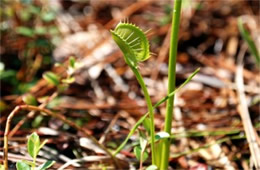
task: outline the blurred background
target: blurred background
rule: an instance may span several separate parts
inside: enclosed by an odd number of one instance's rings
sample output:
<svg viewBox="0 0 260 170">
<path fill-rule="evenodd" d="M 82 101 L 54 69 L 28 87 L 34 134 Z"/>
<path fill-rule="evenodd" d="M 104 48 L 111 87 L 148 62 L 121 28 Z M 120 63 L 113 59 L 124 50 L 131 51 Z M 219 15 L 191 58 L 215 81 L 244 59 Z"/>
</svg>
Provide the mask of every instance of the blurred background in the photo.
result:
<svg viewBox="0 0 260 170">
<path fill-rule="evenodd" d="M 154 54 L 146 61 L 139 65 L 139 69 L 144 78 L 153 102 L 157 102 L 167 94 L 168 54 L 170 37 L 171 15 L 173 1 L 166 0 L 1 0 L 0 5 L 1 27 L 0 25 L 1 37 L 0 52 L 1 56 L 0 69 L 1 90 L 0 107 L 1 114 L 0 121 L 0 153 L 3 154 L 3 136 L 7 117 L 14 108 L 19 105 L 28 104 L 48 109 L 67 118 L 86 130 L 110 150 L 115 150 L 125 138 L 134 124 L 147 110 L 143 95 L 136 79 L 124 60 L 121 52 L 112 39 L 109 30 L 114 28 L 119 21 L 128 21 L 135 24 L 145 31 L 149 30 L 147 35 L 150 42 L 150 49 Z M 201 67 L 200 71 L 189 84 L 176 95 L 174 117 L 172 129 L 175 138 L 171 150 L 170 168 L 175 169 L 251 169 L 253 165 L 253 159 L 245 132 L 246 128 L 253 127 L 255 138 L 259 148 L 260 141 L 258 135 L 260 131 L 260 104 L 259 51 L 260 38 L 259 29 L 259 0 L 183 0 L 178 49 L 176 86 L 180 85 L 196 68 Z M 14 163 L 20 159 L 26 159 L 26 136 L 35 131 L 40 135 L 41 139 L 50 139 L 39 155 L 41 159 L 51 159 L 56 161 L 54 168 L 60 167 L 70 160 L 83 158 L 87 159 L 68 166 L 69 169 L 83 168 L 96 169 L 109 168 L 114 167 L 110 159 L 86 161 L 89 156 L 103 155 L 81 132 L 72 128 L 67 124 L 55 118 L 36 112 L 21 111 L 12 119 L 9 146 L 9 160 Z M 119 155 L 125 169 L 140 167 L 133 153 L 133 145 L 139 141 L 137 132 Z M 156 109 L 155 118 L 156 132 L 162 130 L 166 108 L 164 104 Z M 238 26 L 239 21 L 254 45 L 247 42 Z M 243 115 L 247 115 L 252 119 L 242 120 Z M 143 166 L 150 165 L 148 159 Z M 10 168 L 16 165 L 10 164 Z M 252 46 L 256 49 L 258 56 Z"/>
</svg>

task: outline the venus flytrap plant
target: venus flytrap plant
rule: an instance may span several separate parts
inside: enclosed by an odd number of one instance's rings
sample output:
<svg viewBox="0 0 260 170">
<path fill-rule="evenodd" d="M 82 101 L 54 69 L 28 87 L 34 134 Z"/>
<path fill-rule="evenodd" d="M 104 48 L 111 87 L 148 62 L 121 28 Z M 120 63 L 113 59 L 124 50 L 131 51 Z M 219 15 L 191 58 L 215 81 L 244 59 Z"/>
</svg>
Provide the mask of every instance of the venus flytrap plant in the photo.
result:
<svg viewBox="0 0 260 170">
<path fill-rule="evenodd" d="M 139 120 L 134 126 L 129 133 L 125 140 L 117 149 L 113 154 L 114 156 L 121 151 L 140 124 L 141 126 L 142 122 L 145 128 L 151 136 L 149 141 L 147 142 L 151 144 L 152 160 L 152 165 L 146 168 L 150 170 L 155 169 L 159 169 L 163 170 L 168 169 L 169 151 L 171 140 L 171 127 L 173 116 L 174 95 L 178 91 L 190 81 L 198 72 L 199 68 L 194 71 L 178 89 L 175 88 L 176 65 L 176 61 L 178 40 L 179 22 L 180 24 L 181 6 L 182 0 L 175 0 L 174 8 L 172 16 L 171 42 L 170 43 L 169 60 L 168 83 L 168 95 L 152 106 L 151 100 L 146 87 L 144 83 L 143 79 L 137 68 L 138 66 L 138 62 L 143 61 L 149 58 L 149 43 L 146 37 L 144 32 L 133 24 L 125 23 L 119 23 L 114 30 L 111 31 L 114 40 L 124 54 L 124 58 L 127 63 L 134 73 L 144 93 L 148 108 L 148 112 L 143 116 Z M 166 109 L 166 113 L 165 124 L 164 132 L 159 132 L 155 137 L 154 117 L 153 112 L 154 108 L 155 108 L 167 101 Z M 142 154 L 144 150 L 140 147 L 139 149 L 135 147 L 135 154 L 141 158 L 140 165 L 140 169 L 142 165 Z M 155 138 L 157 143 L 155 148 Z M 150 119 L 147 119 L 148 115 Z"/>
<path fill-rule="evenodd" d="M 144 32 L 139 28 L 133 24 L 125 23 L 120 22 L 116 27 L 115 30 L 111 30 L 112 36 L 114 40 L 117 44 L 123 53 L 124 55 L 124 59 L 135 75 L 143 91 L 144 95 L 148 108 L 150 120 L 151 121 L 150 126 L 151 146 L 152 160 L 152 164 L 155 164 L 155 158 L 154 139 L 155 141 L 154 119 L 153 108 L 151 100 L 143 79 L 140 73 L 137 68 L 138 66 L 138 62 L 144 61 L 148 59 L 150 57 L 149 44 Z"/>
</svg>

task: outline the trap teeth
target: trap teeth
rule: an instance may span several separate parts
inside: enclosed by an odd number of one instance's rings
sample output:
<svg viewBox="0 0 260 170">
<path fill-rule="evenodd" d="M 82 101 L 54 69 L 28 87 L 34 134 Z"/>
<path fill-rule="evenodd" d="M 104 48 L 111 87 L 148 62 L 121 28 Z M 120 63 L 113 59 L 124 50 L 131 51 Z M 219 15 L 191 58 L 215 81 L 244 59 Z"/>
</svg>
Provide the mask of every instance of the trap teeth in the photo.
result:
<svg viewBox="0 0 260 170">
<path fill-rule="evenodd" d="M 120 48 L 123 52 L 126 58 L 126 54 L 131 54 L 130 60 L 132 60 L 136 64 L 141 61 L 147 60 L 150 56 L 149 47 L 149 43 L 144 32 L 137 26 L 134 25 L 136 24 L 128 23 L 124 23 L 125 21 L 124 19 L 123 23 L 121 22 L 117 25 L 114 31 L 111 32 L 115 35 L 113 37 L 115 41 Z M 117 39 L 121 38 L 120 39 L 120 40 Z"/>
</svg>

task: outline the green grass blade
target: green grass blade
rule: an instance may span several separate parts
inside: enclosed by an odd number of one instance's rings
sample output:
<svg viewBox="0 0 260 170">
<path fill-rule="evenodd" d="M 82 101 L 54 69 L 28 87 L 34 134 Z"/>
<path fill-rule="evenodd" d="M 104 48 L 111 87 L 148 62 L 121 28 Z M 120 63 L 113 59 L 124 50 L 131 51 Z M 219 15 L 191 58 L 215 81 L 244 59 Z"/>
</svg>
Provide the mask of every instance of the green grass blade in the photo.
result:
<svg viewBox="0 0 260 170">
<path fill-rule="evenodd" d="M 197 148 L 182 152 L 171 155 L 171 158 L 175 158 L 186 155 L 197 152 L 202 149 L 205 149 L 210 147 L 216 144 L 220 144 L 229 140 L 232 140 L 245 139 L 245 136 L 237 135 L 236 136 L 228 137 L 223 138 L 218 140 L 214 143 L 206 144 Z"/>
<path fill-rule="evenodd" d="M 241 132 L 241 130 L 237 129 L 233 129 L 228 131 L 224 130 L 208 131 L 207 130 L 205 131 L 191 130 L 179 133 L 172 134 L 171 137 L 171 138 L 180 139 L 178 138 L 191 137 L 196 137 L 213 136 L 228 135 L 232 135 L 237 134 Z"/>
<path fill-rule="evenodd" d="M 248 31 L 244 28 L 242 18 L 238 18 L 238 27 L 242 37 L 247 43 L 247 44 L 252 55 L 254 56 L 257 63 L 256 63 L 259 67 L 260 63 L 260 58 L 259 51 L 257 49 L 255 44 Z"/>
</svg>

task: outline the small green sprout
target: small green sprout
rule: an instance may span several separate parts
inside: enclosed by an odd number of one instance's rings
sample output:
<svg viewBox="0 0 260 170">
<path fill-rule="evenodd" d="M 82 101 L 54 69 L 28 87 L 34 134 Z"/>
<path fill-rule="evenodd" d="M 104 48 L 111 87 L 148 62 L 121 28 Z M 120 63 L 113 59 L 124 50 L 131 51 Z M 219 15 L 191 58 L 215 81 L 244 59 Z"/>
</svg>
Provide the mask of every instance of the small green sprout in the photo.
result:
<svg viewBox="0 0 260 170">
<path fill-rule="evenodd" d="M 28 161 L 24 160 L 20 161 L 17 162 L 16 165 L 17 170 L 45 170 L 50 167 L 56 162 L 54 161 L 49 160 L 37 167 L 36 166 L 36 162 L 37 156 L 41 148 L 46 144 L 47 140 L 46 140 L 42 143 L 40 143 L 40 139 L 38 135 L 35 132 L 29 136 L 27 143 L 27 149 L 30 156 L 32 157 L 33 161 Z"/>
</svg>

